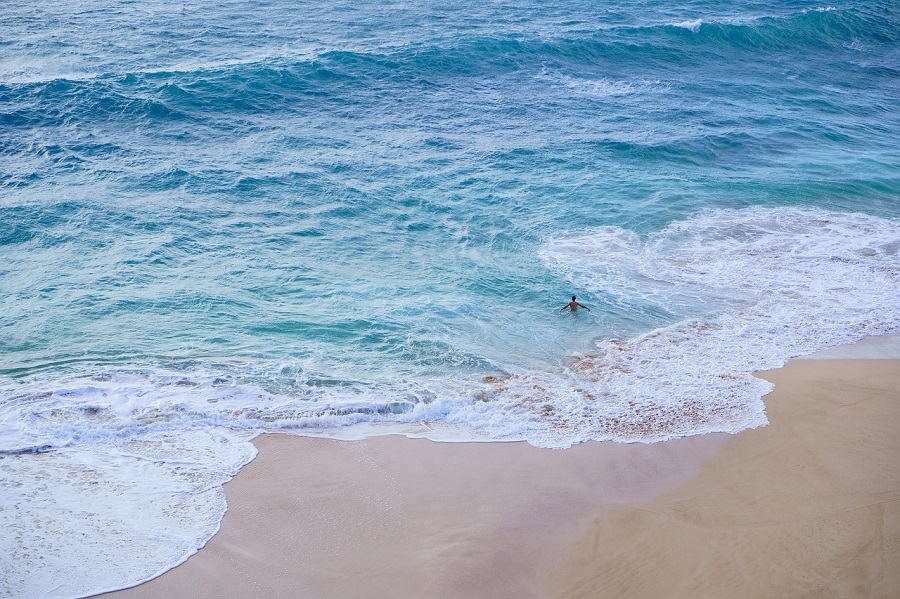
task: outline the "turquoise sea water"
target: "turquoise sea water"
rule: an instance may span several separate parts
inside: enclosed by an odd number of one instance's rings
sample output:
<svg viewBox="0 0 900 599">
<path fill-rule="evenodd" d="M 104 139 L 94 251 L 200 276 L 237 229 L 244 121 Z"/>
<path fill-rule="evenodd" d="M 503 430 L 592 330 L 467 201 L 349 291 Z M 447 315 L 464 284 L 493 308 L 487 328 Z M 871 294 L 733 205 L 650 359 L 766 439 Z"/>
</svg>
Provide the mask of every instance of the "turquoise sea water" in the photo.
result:
<svg viewBox="0 0 900 599">
<path fill-rule="evenodd" d="M 570 2 L 464 3 L 108 2 L 10 2 L 0 8 L 0 475 L 0 519 L 9 534 L 0 561 L 11 596 L 75 596 L 136 583 L 183 560 L 215 531 L 225 506 L 220 485 L 254 454 L 247 439 L 265 430 L 352 437 L 396 431 L 444 439 L 519 440 L 560 448 L 589 439 L 640 442 L 763 425 L 766 384 L 750 375 L 790 358 L 868 335 L 900 332 L 900 11 L 894 2 Z M 561 315 L 558 309 L 574 294 L 593 311 Z M 103 560 L 125 546 L 133 557 L 125 569 Z"/>
</svg>

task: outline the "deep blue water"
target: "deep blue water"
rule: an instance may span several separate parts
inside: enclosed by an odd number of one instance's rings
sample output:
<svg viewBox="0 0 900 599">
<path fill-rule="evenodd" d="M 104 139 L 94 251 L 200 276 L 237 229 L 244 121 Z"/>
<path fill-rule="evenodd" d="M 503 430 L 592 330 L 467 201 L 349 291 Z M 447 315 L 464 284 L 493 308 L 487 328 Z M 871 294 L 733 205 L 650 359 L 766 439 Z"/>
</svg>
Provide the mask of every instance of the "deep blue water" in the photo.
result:
<svg viewBox="0 0 900 599">
<path fill-rule="evenodd" d="M 186 538 L 167 555 L 152 540 L 171 525 L 162 498 L 157 522 L 138 526 L 159 561 L 136 565 L 136 581 L 176 562 L 212 534 L 224 503 L 217 486 L 253 454 L 245 439 L 264 430 L 360 435 L 396 430 L 442 438 L 523 439 L 559 448 L 588 439 L 646 442 L 711 431 L 735 431 L 766 423 L 760 398 L 769 388 L 749 374 L 829 345 L 900 330 L 896 300 L 900 269 L 900 12 L 895 2 L 564 2 L 417 2 L 30 2 L 11 0 L 0 8 L 0 447 L 0 467 L 19 487 L 4 487 L 4 506 L 33 498 L 46 454 L 67 481 L 88 462 L 101 478 L 127 471 L 128 456 L 151 453 L 161 466 L 150 478 L 169 489 L 174 466 L 191 455 L 202 484 L 188 487 L 198 506 L 180 521 Z M 59 587 L 15 573 L 19 594 L 75 595 L 122 584 L 115 574 L 94 572 Z M 42 541 L 21 519 L 14 558 Z M 570 315 L 558 311 L 573 293 L 593 310 Z M 121 490 L 110 493 L 110 510 L 144 496 Z M 72 503 L 87 487 L 74 481 L 59 503 Z M 88 534 L 100 539 L 111 524 L 102 515 Z M 62 523 L 50 539 L 75 534 Z"/>
</svg>

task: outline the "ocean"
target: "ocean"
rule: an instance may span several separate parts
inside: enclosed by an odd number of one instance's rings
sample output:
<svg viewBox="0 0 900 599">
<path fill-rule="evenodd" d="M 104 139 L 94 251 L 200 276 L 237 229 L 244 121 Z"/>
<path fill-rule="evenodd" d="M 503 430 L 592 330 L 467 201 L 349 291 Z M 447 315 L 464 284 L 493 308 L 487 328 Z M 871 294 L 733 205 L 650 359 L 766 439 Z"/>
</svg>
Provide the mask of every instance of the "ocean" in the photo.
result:
<svg viewBox="0 0 900 599">
<path fill-rule="evenodd" d="M 395 432 L 445 441 L 525 441 L 561 449 L 588 440 L 647 443 L 711 432 L 735 432 L 767 424 L 762 398 L 771 386 L 751 374 L 823 348 L 900 331 L 900 9 L 892 1 L 595 2 L 290 2 L 46 1 L 7 0 L 0 9 L 0 526 L 0 595 L 12 597 L 76 597 L 133 585 L 183 562 L 215 533 L 226 508 L 222 485 L 255 455 L 251 437 L 269 431 L 352 439 Z M 591 310 L 560 311 L 573 294 Z"/>
</svg>

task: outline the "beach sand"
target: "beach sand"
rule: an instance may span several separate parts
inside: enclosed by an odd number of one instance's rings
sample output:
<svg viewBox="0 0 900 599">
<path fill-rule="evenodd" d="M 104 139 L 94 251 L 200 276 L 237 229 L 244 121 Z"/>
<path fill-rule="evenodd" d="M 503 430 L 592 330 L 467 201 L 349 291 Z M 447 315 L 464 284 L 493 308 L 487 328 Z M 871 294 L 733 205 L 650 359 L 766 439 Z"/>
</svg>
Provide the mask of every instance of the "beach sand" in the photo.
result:
<svg viewBox="0 0 900 599">
<path fill-rule="evenodd" d="M 225 486 L 229 508 L 217 536 L 182 565 L 149 582 L 108 596 L 133 597 L 487 598 L 598 597 L 900 597 L 900 360 L 886 359 L 793 360 L 782 369 L 759 374 L 777 386 L 765 399 L 770 425 L 735 435 L 716 434 L 652 444 L 586 443 L 567 450 L 541 450 L 522 443 L 441 443 L 395 436 L 348 441 L 266 434 L 254 440 L 260 455 Z"/>
</svg>

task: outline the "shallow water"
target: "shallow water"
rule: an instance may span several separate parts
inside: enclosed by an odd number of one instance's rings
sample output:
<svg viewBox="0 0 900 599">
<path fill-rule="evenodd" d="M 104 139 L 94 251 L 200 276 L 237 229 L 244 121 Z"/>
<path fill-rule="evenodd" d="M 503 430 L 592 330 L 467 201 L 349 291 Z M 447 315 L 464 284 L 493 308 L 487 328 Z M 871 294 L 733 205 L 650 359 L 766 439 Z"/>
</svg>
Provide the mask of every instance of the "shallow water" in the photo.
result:
<svg viewBox="0 0 900 599">
<path fill-rule="evenodd" d="M 749 376 L 793 357 L 868 336 L 899 332 L 900 170 L 898 93 L 900 16 L 893 3 L 682 3 L 677 6 L 571 2 L 562 8 L 535 3 L 330 3 L 325 7 L 264 3 L 13 3 L 0 10 L 0 148 L 4 157 L 0 178 L 0 478 L 3 525 L 14 531 L 1 564 L 13 596 L 73 596 L 138 581 L 184 558 L 211 535 L 225 506 L 218 486 L 254 454 L 246 440 L 264 430 L 352 436 L 397 429 L 451 439 L 524 439 L 536 445 L 562 448 L 588 439 L 642 442 L 763 425 L 766 383 Z M 107 542 L 113 528 L 125 542 L 150 539 L 123 573 L 70 570 L 86 555 L 117 554 L 123 545 Z M 148 501 L 148 490 L 123 484 L 137 467 L 154 488 L 152 517 L 138 524 L 128 511 Z M 74 508 L 99 484 L 110 494 L 104 509 Z M 52 556 L 37 548 L 84 538 L 79 550 Z M 593 311 L 559 314 L 573 293 Z M 183 517 L 172 506 L 188 496 L 197 508 Z M 44 503 L 47 476 L 61 495 Z"/>
</svg>

